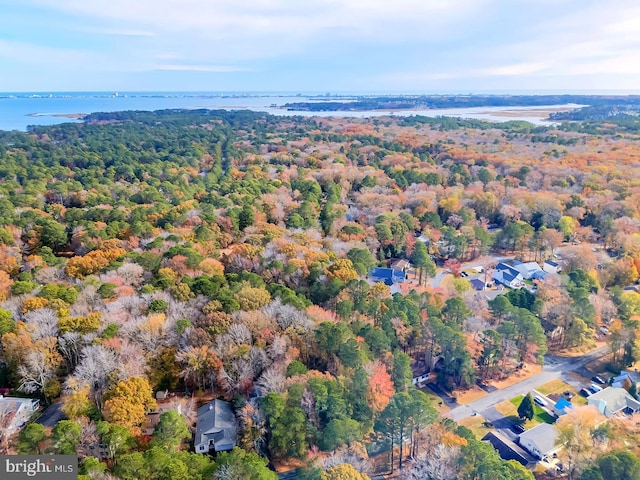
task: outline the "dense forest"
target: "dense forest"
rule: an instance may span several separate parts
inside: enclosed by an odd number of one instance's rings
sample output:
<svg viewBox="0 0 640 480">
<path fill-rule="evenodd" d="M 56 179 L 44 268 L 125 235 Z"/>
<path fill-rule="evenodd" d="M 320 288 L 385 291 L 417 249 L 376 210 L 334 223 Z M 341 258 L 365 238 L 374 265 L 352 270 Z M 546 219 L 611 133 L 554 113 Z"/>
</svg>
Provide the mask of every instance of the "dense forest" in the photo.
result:
<svg viewBox="0 0 640 480">
<path fill-rule="evenodd" d="M 470 430 L 439 415 L 437 397 L 414 385 L 412 378 L 427 371 L 436 387 L 453 395 L 543 362 L 544 354 L 592 347 L 606 326 L 612 366 L 625 366 L 640 359 L 640 295 L 634 288 L 640 266 L 640 137 L 627 118 L 543 128 L 517 121 L 498 124 L 450 118 L 421 117 L 364 119 L 277 117 L 259 113 L 175 110 L 92 114 L 83 123 L 30 128 L 28 132 L 0 132 L 0 384 L 14 395 L 39 397 L 44 405 L 60 403 L 66 418 L 50 429 L 33 422 L 14 435 L 0 434 L 0 448 L 6 452 L 79 454 L 82 478 L 159 479 L 275 479 L 274 468 L 298 468 L 299 479 L 365 479 L 383 471 L 399 478 L 531 479 L 533 474 L 514 461 L 506 461 Z M 553 258 L 562 249 L 563 273 L 489 299 L 462 274 L 470 262 L 506 257 L 538 262 Z M 215 398 L 230 401 L 238 423 L 237 448 L 214 456 L 191 453 L 196 408 Z M 574 478 L 606 478 L 611 462 L 637 465 L 637 443 L 620 445 L 618 429 L 597 429 L 599 444 L 575 464 Z M 400 260 L 411 261 L 406 281 L 398 285 L 371 281 L 370 270 Z M 163 391 L 172 392 L 175 406 L 164 412 L 151 434 L 144 429 L 148 412 L 156 410 Z M 497 261 L 486 261 L 484 275 L 490 279 Z"/>
</svg>

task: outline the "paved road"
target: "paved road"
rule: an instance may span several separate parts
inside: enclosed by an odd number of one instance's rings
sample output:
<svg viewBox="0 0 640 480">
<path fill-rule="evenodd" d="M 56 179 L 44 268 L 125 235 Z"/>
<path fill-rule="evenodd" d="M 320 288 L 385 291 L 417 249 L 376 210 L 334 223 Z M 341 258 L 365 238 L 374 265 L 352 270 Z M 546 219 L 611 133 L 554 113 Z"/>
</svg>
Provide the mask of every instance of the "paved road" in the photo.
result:
<svg viewBox="0 0 640 480">
<path fill-rule="evenodd" d="M 454 420 L 459 421 L 470 416 L 475 412 L 484 412 L 497 404 L 510 399 L 518 395 L 526 394 L 536 387 L 556 379 L 561 379 L 578 389 L 584 387 L 576 379 L 568 375 L 572 371 L 583 369 L 586 364 L 605 355 L 610 351 L 608 346 L 604 346 L 580 357 L 567 358 L 549 355 L 545 357 L 545 361 L 542 372 L 506 388 L 493 392 L 482 398 L 466 405 L 460 406 L 449 411 L 446 416 Z"/>
</svg>

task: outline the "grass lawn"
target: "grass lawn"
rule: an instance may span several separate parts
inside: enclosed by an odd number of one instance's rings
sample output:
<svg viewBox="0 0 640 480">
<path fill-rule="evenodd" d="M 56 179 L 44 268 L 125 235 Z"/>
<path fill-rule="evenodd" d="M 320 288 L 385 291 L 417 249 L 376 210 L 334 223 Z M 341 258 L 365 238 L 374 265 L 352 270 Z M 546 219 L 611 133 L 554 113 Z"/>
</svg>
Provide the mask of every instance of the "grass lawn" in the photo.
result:
<svg viewBox="0 0 640 480">
<path fill-rule="evenodd" d="M 561 394 L 566 391 L 572 392 L 573 396 L 570 400 L 572 404 L 579 406 L 586 405 L 588 400 L 584 397 L 578 394 L 577 390 L 572 386 L 559 379 L 557 379 L 535 388 L 539 392 L 545 395 L 557 394 Z M 586 379 L 583 380 L 586 382 Z"/>
<path fill-rule="evenodd" d="M 493 430 L 483 425 L 486 421 L 486 419 L 480 415 L 468 417 L 458 422 L 458 424 L 465 427 L 470 429 L 474 434 L 479 441 L 489 432 Z"/>
<path fill-rule="evenodd" d="M 510 421 L 513 423 L 521 423 L 517 413 L 517 409 L 523 399 L 523 395 L 519 395 L 509 400 L 496 405 L 496 410 L 503 415 Z M 541 423 L 547 423 L 551 424 L 555 422 L 555 418 L 535 403 L 534 406 L 534 418 L 523 423 L 523 425 L 527 430 Z"/>
<path fill-rule="evenodd" d="M 575 394 L 575 389 L 560 379 L 556 379 L 535 388 L 539 392 L 545 395 L 556 394 L 560 394 L 568 390 Z"/>
<path fill-rule="evenodd" d="M 487 392 L 483 390 L 476 386 L 475 386 L 470 389 L 462 391 L 455 391 L 454 394 L 457 400 L 457 403 L 461 405 L 465 405 L 481 398 L 487 395 Z"/>
<path fill-rule="evenodd" d="M 439 415 L 442 415 L 450 410 L 450 409 L 442 400 L 439 396 L 434 393 L 428 388 L 426 387 L 421 389 L 422 392 L 426 394 L 430 401 L 432 406 L 435 408 Z"/>
</svg>

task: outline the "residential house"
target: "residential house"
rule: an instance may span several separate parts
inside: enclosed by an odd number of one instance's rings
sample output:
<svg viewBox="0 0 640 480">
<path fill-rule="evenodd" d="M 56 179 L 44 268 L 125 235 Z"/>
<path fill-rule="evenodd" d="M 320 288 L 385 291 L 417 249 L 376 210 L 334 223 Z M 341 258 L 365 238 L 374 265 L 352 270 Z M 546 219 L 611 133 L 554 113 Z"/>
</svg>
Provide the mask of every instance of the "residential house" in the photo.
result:
<svg viewBox="0 0 640 480">
<path fill-rule="evenodd" d="M 520 262 L 514 262 L 513 267 L 516 270 L 522 275 L 525 280 L 539 279 L 540 280 L 544 279 L 546 274 L 537 262 L 528 262 L 524 263 Z"/>
<path fill-rule="evenodd" d="M 553 407 L 553 412 L 554 412 L 556 416 L 561 416 L 565 414 L 566 414 L 569 409 L 573 408 L 573 404 L 570 401 L 563 397 L 560 397 Z"/>
<path fill-rule="evenodd" d="M 158 402 L 158 406 L 156 410 L 148 413 L 144 422 L 141 428 L 143 434 L 151 436 L 153 434 L 162 414 L 167 412 L 173 410 L 177 411 L 180 415 L 183 415 L 183 411 L 182 404 L 178 402 Z"/>
<path fill-rule="evenodd" d="M 543 271 L 549 273 L 558 273 L 562 270 L 562 266 L 558 263 L 550 260 L 545 260 L 545 261 L 543 265 Z"/>
<path fill-rule="evenodd" d="M 531 429 L 519 435 L 519 444 L 532 455 L 540 460 L 548 458 L 559 451 L 560 447 L 556 446 L 555 443 L 557 436 L 557 432 L 554 426 L 546 423 L 542 423 Z"/>
<path fill-rule="evenodd" d="M 510 439 L 502 434 L 498 431 L 492 431 L 483 437 L 482 440 L 491 444 L 498 452 L 498 453 L 503 460 L 514 460 L 522 464 L 525 468 L 532 469 L 534 468 L 536 463 L 535 459 L 530 456 L 530 454 Z"/>
<path fill-rule="evenodd" d="M 474 278 L 469 281 L 474 290 L 479 291 L 480 291 L 484 290 L 485 286 L 485 285 L 484 281 L 478 278 Z"/>
<path fill-rule="evenodd" d="M 385 268 L 375 267 L 370 269 L 369 273 L 369 277 L 372 281 L 376 283 L 380 282 L 384 283 L 390 287 L 396 283 L 403 283 L 406 279 L 406 273 L 401 270 L 395 270 L 391 268 Z"/>
<path fill-rule="evenodd" d="M 430 238 L 424 234 L 422 234 L 415 239 L 427 245 L 429 245 L 431 242 Z"/>
<path fill-rule="evenodd" d="M 631 385 L 640 382 L 640 373 L 634 370 L 627 370 L 625 371 L 621 371 L 620 375 L 615 377 L 611 381 L 611 386 L 613 387 L 622 388 L 626 385 Z"/>
<path fill-rule="evenodd" d="M 523 282 L 524 278 L 520 272 L 509 265 L 503 262 L 496 264 L 496 268 L 493 274 L 493 278 L 495 282 L 506 286 L 510 288 L 521 288 L 525 285 Z"/>
<path fill-rule="evenodd" d="M 390 264 L 390 268 L 395 271 L 401 271 L 406 272 L 410 269 L 411 265 L 409 261 L 405 259 L 393 259 Z"/>
<path fill-rule="evenodd" d="M 4 434 L 8 436 L 20 430 L 29 420 L 33 414 L 39 407 L 39 400 L 27 398 L 7 397 L 0 395 L 0 427 L 2 427 Z"/>
<path fill-rule="evenodd" d="M 236 443 L 237 424 L 230 403 L 219 400 L 213 400 L 198 409 L 198 414 L 194 444 L 195 453 L 205 453 L 232 450 Z"/>
<path fill-rule="evenodd" d="M 607 417 L 611 417 L 617 414 L 622 413 L 629 414 L 634 413 L 640 410 L 640 402 L 632 397 L 627 390 L 623 388 L 609 387 L 588 397 L 588 404 L 596 406 L 599 412 Z"/>
</svg>

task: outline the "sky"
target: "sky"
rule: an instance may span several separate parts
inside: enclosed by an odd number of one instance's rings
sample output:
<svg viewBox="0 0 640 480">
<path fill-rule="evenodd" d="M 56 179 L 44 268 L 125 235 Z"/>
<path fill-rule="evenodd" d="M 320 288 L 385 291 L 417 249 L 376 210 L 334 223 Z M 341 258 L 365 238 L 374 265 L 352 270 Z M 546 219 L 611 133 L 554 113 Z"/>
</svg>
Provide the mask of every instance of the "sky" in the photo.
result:
<svg viewBox="0 0 640 480">
<path fill-rule="evenodd" d="M 565 92 L 614 90 L 625 91 L 640 90 L 640 2 L 633 0 L 0 0 L 0 91 L 237 91 L 363 93 L 466 93 L 534 91 Z"/>
</svg>

